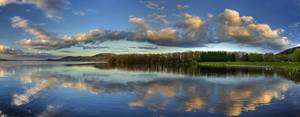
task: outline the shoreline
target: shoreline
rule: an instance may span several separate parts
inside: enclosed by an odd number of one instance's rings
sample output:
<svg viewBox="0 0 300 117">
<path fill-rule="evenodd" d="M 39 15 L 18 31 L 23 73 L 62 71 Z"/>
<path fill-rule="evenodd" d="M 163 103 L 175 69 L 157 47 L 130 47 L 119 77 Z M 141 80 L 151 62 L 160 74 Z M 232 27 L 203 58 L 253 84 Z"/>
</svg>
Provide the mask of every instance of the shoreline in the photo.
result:
<svg viewBox="0 0 300 117">
<path fill-rule="evenodd" d="M 240 68 L 264 68 L 272 70 L 276 69 L 283 70 L 293 71 L 300 72 L 300 62 L 197 62 L 197 65 L 201 66 L 218 67 L 223 67 Z"/>
</svg>

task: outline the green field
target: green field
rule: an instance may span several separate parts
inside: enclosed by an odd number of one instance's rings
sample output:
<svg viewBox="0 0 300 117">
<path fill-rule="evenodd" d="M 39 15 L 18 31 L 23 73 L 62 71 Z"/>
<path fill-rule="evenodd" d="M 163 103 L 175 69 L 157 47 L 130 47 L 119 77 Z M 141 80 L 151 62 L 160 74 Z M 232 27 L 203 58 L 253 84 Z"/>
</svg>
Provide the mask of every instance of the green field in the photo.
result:
<svg viewBox="0 0 300 117">
<path fill-rule="evenodd" d="M 221 67 L 225 67 L 242 68 L 265 68 L 276 69 L 289 70 L 293 70 L 300 71 L 300 62 L 199 62 L 198 65 L 203 66 Z"/>
</svg>

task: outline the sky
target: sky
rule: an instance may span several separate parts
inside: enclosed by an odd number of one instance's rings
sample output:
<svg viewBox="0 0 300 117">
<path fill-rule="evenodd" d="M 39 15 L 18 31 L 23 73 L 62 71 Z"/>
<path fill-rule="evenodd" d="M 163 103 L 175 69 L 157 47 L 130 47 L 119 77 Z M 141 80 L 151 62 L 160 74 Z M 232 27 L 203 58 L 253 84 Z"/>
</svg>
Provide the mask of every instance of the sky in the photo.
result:
<svg viewBox="0 0 300 117">
<path fill-rule="evenodd" d="M 300 41 L 298 38 L 300 29 L 300 0 L 191 0 L 0 0 L 0 55 L 5 56 L 34 56 L 38 57 L 57 56 L 88 56 L 100 53 L 161 53 L 191 51 L 226 51 L 265 52 L 278 52 L 291 47 L 297 46 Z"/>
</svg>

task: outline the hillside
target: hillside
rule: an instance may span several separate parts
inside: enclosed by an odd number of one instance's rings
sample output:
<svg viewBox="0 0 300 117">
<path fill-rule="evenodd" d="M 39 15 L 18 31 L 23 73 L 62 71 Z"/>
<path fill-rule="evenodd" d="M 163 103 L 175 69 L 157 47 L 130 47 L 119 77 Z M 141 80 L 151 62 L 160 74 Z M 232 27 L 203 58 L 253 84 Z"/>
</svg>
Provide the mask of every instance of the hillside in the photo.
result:
<svg viewBox="0 0 300 117">
<path fill-rule="evenodd" d="M 300 49 L 300 46 L 296 46 L 298 47 L 292 47 L 294 48 L 287 49 L 277 54 L 282 54 L 287 55 L 285 54 L 290 54 L 295 53 L 293 52 L 297 49 Z"/>
<path fill-rule="evenodd" d="M 204 61 L 237 61 L 235 60 L 244 61 L 270 61 L 274 62 L 276 57 L 277 59 L 275 60 L 288 61 L 296 61 L 300 60 L 298 56 L 296 56 L 297 51 L 300 49 L 300 46 L 292 48 L 283 51 L 272 57 L 269 57 L 273 55 L 271 55 L 265 54 L 267 55 L 252 53 L 234 53 L 219 51 L 213 52 L 215 51 L 207 52 L 200 52 L 202 51 L 196 52 L 172 53 L 172 55 L 177 56 L 184 56 L 192 55 L 194 56 L 188 57 L 190 59 L 197 56 L 201 55 L 201 57 L 196 59 L 199 61 L 201 59 L 202 63 Z M 49 59 L 46 61 L 106 61 L 118 59 L 123 60 L 131 60 L 135 62 L 148 63 L 142 60 L 144 60 L 149 59 L 149 55 L 137 54 L 130 54 L 118 55 L 110 53 L 102 53 L 92 56 L 67 56 L 62 58 L 56 59 Z M 263 60 L 263 58 L 269 59 L 273 59 L 271 60 Z M 140 57 L 143 59 L 139 60 L 135 60 Z M 169 54 L 164 54 L 166 55 L 162 55 L 160 56 L 165 56 Z M 263 56 L 267 56 L 268 57 L 263 57 Z M 152 56 L 156 56 L 158 55 L 154 55 Z M 183 57 L 178 57 L 181 58 Z M 127 58 L 132 58 L 130 59 Z M 226 59 L 231 59 L 229 60 Z"/>
<path fill-rule="evenodd" d="M 8 61 L 5 59 L 0 59 L 0 61 Z"/>
<path fill-rule="evenodd" d="M 106 53 L 100 53 L 102 54 L 98 54 L 93 56 L 69 56 L 58 59 L 48 59 L 48 61 L 107 61 L 114 56 L 114 54 Z"/>
</svg>

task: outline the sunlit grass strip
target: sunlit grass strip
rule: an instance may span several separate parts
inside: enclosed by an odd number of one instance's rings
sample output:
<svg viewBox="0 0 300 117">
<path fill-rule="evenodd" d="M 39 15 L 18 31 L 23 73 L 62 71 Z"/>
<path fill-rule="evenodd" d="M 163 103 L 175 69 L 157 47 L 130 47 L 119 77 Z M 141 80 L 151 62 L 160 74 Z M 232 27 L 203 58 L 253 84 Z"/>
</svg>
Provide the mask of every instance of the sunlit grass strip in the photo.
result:
<svg viewBox="0 0 300 117">
<path fill-rule="evenodd" d="M 289 70 L 293 70 L 300 71 L 300 62 L 199 62 L 198 65 L 203 66 L 221 67 L 225 67 L 240 68 L 265 68 L 276 69 Z"/>
</svg>

